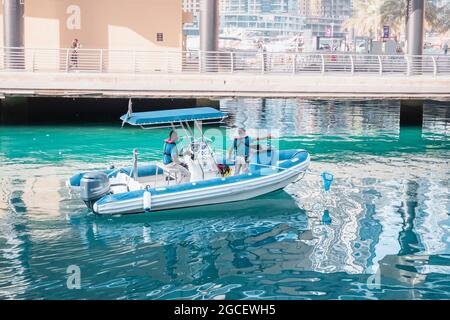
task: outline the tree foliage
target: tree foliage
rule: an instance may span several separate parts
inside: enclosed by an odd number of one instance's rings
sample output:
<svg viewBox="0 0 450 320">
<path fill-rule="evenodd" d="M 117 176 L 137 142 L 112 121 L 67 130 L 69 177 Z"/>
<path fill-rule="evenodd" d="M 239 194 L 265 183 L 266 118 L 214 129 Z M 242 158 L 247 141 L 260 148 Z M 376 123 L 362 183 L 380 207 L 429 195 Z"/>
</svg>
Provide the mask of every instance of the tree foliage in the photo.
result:
<svg viewBox="0 0 450 320">
<path fill-rule="evenodd" d="M 344 21 L 343 27 L 347 29 L 354 29 L 356 35 L 365 36 L 380 34 L 383 26 L 389 25 L 394 35 L 405 31 L 406 24 L 407 4 L 407 0 L 354 0 L 354 9 L 352 17 Z M 450 31 L 450 3 L 437 8 L 433 2 L 425 1 L 426 6 L 425 11 L 425 27 L 427 31 L 431 31 L 439 33 L 444 33 Z"/>
</svg>

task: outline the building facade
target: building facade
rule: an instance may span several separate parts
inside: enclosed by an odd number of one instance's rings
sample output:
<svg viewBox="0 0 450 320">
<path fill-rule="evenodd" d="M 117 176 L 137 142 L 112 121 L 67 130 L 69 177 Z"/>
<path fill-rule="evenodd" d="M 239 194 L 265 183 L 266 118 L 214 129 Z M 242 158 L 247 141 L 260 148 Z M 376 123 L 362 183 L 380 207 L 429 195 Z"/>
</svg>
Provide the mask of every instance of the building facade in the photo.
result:
<svg viewBox="0 0 450 320">
<path fill-rule="evenodd" d="M 75 37 L 80 41 L 82 48 L 125 49 L 153 50 L 162 49 L 179 50 L 184 47 L 183 24 L 188 21 L 189 16 L 183 14 L 181 0 L 124 0 L 24 0 L 24 47 L 53 48 L 68 48 Z M 4 39 L 3 12 L 3 6 L 0 6 L 0 46 L 3 46 Z"/>
<path fill-rule="evenodd" d="M 299 10 L 301 15 L 305 16 L 305 29 L 310 30 L 312 35 L 316 36 L 336 38 L 344 38 L 347 32 L 341 28 L 343 21 L 352 15 L 352 0 L 299 0 Z"/>
<path fill-rule="evenodd" d="M 220 26 L 221 32 L 227 34 L 239 30 L 256 37 L 260 37 L 266 40 L 276 37 L 298 36 L 306 32 L 311 36 L 345 38 L 346 31 L 341 29 L 342 22 L 352 14 L 352 0 L 220 0 Z M 198 35 L 200 0 L 183 0 L 183 9 L 193 13 L 193 23 L 185 26 L 185 32 L 189 35 Z"/>
<path fill-rule="evenodd" d="M 200 9 L 200 0 L 183 0 L 182 3 L 182 10 L 185 12 L 190 12 L 197 15 Z"/>
<path fill-rule="evenodd" d="M 299 14 L 306 17 L 315 16 L 315 17 L 323 15 L 322 14 L 322 1 L 320 0 L 299 0 L 298 11 L 299 9 Z"/>
<path fill-rule="evenodd" d="M 297 35 L 301 32 L 304 25 L 303 17 L 298 15 L 298 0 L 220 0 L 220 30 L 225 33 L 238 29 L 262 38 L 268 38 L 280 36 L 288 36 Z M 198 35 L 200 0 L 183 0 L 183 9 L 193 13 L 193 23 L 185 25 L 185 33 L 189 35 Z"/>
</svg>

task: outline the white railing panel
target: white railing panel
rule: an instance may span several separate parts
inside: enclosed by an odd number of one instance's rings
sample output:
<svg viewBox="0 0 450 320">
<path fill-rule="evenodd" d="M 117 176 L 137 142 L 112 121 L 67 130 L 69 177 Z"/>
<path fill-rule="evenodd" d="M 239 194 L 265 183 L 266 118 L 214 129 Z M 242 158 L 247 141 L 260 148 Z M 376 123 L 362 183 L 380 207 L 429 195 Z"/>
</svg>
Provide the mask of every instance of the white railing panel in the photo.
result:
<svg viewBox="0 0 450 320">
<path fill-rule="evenodd" d="M 88 49 L 82 49 L 76 50 L 68 49 L 20 48 L 0 48 L 0 71 L 29 72 L 59 72 L 118 73 L 143 74 L 166 73 L 172 74 L 185 73 L 232 73 L 301 75 L 312 74 L 374 75 L 383 76 L 389 75 L 408 76 L 450 76 L 450 56 L 438 55 L 433 56 L 377 55 L 326 52 L 298 53 L 254 51 L 225 51 L 211 52 L 168 50 L 164 51 Z"/>
<path fill-rule="evenodd" d="M 296 67 L 296 74 L 311 73 L 321 73 L 322 69 L 322 59 L 320 54 L 299 54 L 298 56 L 297 54 L 295 69 Z"/>
<path fill-rule="evenodd" d="M 440 56 L 435 57 L 436 63 L 436 72 L 437 76 L 450 76 L 450 56 L 444 55 Z"/>
<path fill-rule="evenodd" d="M 374 55 L 353 55 L 352 57 L 354 65 L 354 73 L 359 75 L 364 74 L 379 74 L 379 63 L 378 56 Z"/>
<path fill-rule="evenodd" d="M 383 74 L 390 75 L 406 75 L 408 71 L 408 64 L 406 59 L 405 56 L 401 55 L 387 56 L 382 56 L 381 54 L 380 58 L 382 66 L 383 72 Z"/>
</svg>

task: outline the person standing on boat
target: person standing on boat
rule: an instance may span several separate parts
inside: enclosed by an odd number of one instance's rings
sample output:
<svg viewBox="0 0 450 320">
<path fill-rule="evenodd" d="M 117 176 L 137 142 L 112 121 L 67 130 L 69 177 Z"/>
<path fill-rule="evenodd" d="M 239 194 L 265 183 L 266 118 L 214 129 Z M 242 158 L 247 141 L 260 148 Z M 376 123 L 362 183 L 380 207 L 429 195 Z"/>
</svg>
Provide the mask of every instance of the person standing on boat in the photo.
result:
<svg viewBox="0 0 450 320">
<path fill-rule="evenodd" d="M 238 128 L 238 137 L 234 138 L 233 142 L 233 146 L 229 150 L 228 156 L 231 158 L 234 152 L 234 156 L 235 168 L 234 175 L 245 174 L 243 173 L 248 173 L 249 169 L 250 155 L 251 145 L 252 141 L 257 141 L 266 139 L 270 139 L 271 137 L 270 135 L 266 137 L 259 137 L 253 138 L 246 134 L 246 130 L 243 128 Z"/>
<path fill-rule="evenodd" d="M 190 173 L 185 164 L 179 160 L 178 151 L 176 143 L 179 139 L 177 132 L 175 130 L 171 130 L 169 134 L 169 138 L 165 140 L 164 144 L 163 153 L 163 164 L 169 169 L 176 171 L 177 177 L 182 179 L 178 182 L 186 181 L 190 181 Z"/>
</svg>

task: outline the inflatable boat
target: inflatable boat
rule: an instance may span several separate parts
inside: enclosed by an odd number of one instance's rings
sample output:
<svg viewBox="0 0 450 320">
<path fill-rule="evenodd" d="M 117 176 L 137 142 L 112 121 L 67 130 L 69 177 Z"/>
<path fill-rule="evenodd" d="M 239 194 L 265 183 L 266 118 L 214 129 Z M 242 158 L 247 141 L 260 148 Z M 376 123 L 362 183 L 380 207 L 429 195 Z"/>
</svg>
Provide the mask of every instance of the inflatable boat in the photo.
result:
<svg viewBox="0 0 450 320">
<path fill-rule="evenodd" d="M 131 214 L 232 202 L 246 200 L 281 189 L 301 178 L 309 166 L 310 157 L 307 151 L 300 149 L 278 151 L 271 147 L 259 148 L 249 157 L 249 171 L 234 176 L 234 162 L 214 154 L 210 140 L 201 134 L 197 139 L 189 128 L 192 121 L 195 128 L 201 128 L 201 121 L 221 122 L 227 115 L 212 108 L 195 108 L 133 113 L 129 106 L 129 112 L 120 118 L 124 123 L 145 128 L 167 126 L 174 128 L 179 127 L 186 132 L 187 144 L 179 150 L 184 151 L 184 161 L 191 175 L 189 181 L 179 181 L 178 177 L 161 162 L 145 163 L 138 163 L 137 151 L 134 150 L 132 163 L 129 167 L 117 168 L 112 167 L 105 170 L 78 173 L 68 179 L 67 185 L 70 189 L 78 191 L 80 197 L 93 212 L 100 215 Z"/>
</svg>

